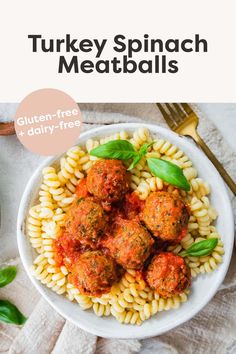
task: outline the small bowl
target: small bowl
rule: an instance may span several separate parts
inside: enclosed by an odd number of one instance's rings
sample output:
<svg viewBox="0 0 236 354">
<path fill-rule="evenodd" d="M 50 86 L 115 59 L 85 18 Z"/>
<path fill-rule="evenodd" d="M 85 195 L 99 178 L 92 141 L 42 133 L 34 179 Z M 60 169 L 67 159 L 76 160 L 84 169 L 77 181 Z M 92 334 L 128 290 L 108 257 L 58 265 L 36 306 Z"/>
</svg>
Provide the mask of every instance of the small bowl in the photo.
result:
<svg viewBox="0 0 236 354">
<path fill-rule="evenodd" d="M 157 135 L 168 140 L 185 152 L 188 157 L 192 160 L 193 164 L 197 169 L 200 177 L 209 182 L 212 190 L 211 197 L 211 202 L 217 209 L 219 214 L 216 225 L 224 243 L 225 253 L 223 259 L 223 263 L 219 265 L 218 269 L 209 274 L 199 275 L 193 282 L 191 289 L 191 293 L 187 302 L 181 305 L 180 309 L 161 312 L 146 321 L 140 326 L 136 326 L 120 324 L 114 317 L 97 317 L 91 310 L 87 311 L 83 311 L 78 304 L 71 302 L 62 295 L 58 295 L 43 285 L 32 276 L 29 270 L 35 257 L 35 253 L 30 244 L 25 227 L 25 222 L 29 208 L 35 201 L 41 181 L 42 168 L 55 162 L 60 158 L 49 158 L 44 161 L 34 173 L 27 185 L 22 198 L 20 205 L 17 224 L 17 237 L 19 250 L 22 261 L 28 275 L 35 286 L 43 297 L 50 303 L 53 308 L 65 318 L 81 328 L 98 336 L 114 338 L 143 338 L 150 337 L 162 334 L 189 320 L 199 312 L 212 298 L 223 281 L 225 277 L 230 261 L 232 252 L 234 238 L 233 229 L 233 219 L 230 201 L 223 181 L 217 171 L 201 150 L 186 138 L 179 136 L 171 131 L 155 125 L 147 124 L 128 123 L 126 124 L 117 124 L 94 129 L 82 134 L 77 143 L 83 145 L 88 138 L 97 138 L 110 135 L 123 130 L 131 133 L 141 126 L 147 127 L 153 136 Z"/>
</svg>

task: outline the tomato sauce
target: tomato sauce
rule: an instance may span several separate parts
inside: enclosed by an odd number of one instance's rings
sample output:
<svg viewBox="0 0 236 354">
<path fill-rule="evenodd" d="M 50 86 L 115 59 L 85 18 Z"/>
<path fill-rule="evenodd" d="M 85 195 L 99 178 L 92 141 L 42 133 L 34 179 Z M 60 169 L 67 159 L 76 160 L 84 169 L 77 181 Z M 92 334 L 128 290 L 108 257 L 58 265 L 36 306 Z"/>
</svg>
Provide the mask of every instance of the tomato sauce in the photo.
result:
<svg viewBox="0 0 236 354">
<path fill-rule="evenodd" d="M 83 178 L 77 186 L 76 189 L 76 196 L 79 198 L 84 198 L 90 196 L 90 193 L 88 192 L 87 185 L 87 178 Z"/>
<path fill-rule="evenodd" d="M 135 220 L 139 221 L 139 215 L 142 210 L 143 210 L 145 202 L 139 198 L 137 194 L 134 192 L 130 192 L 126 193 L 123 200 L 112 207 L 111 212 L 111 218 L 113 222 L 120 218 L 130 220 Z"/>
<path fill-rule="evenodd" d="M 145 201 L 141 200 L 135 192 L 131 192 L 133 193 L 127 193 L 124 200 L 123 207 L 124 213 L 127 219 L 131 220 L 138 217 L 140 213 L 143 209 L 145 204 Z"/>
<path fill-rule="evenodd" d="M 82 246 L 78 240 L 75 240 L 72 235 L 71 235 L 64 230 L 63 230 L 57 240 L 54 241 L 54 245 L 55 259 L 57 265 L 60 266 L 64 265 L 69 269 L 71 269 L 71 267 L 85 250 L 84 246 Z"/>
</svg>

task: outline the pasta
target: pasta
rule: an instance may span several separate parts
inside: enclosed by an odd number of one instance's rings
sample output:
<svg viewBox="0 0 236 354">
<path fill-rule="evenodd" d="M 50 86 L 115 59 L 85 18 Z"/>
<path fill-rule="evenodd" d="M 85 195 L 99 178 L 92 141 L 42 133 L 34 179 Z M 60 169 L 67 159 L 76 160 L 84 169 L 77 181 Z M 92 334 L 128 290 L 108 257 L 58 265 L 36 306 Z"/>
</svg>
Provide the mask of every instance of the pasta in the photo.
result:
<svg viewBox="0 0 236 354">
<path fill-rule="evenodd" d="M 30 208 L 27 223 L 28 234 L 32 247 L 36 249 L 38 253 L 42 253 L 43 251 L 42 242 L 42 238 L 41 236 L 42 232 L 41 228 L 42 224 L 40 213 L 41 208 L 39 204 Z"/>
<path fill-rule="evenodd" d="M 33 275 L 44 284 L 49 288 L 50 288 L 58 294 L 62 294 L 66 292 L 66 277 L 68 273 L 66 268 L 64 266 L 59 268 L 57 267 L 53 267 L 49 262 L 47 256 L 46 258 L 44 254 L 40 254 L 34 261 L 34 265 L 33 265 L 31 270 Z"/>
<path fill-rule="evenodd" d="M 82 151 L 79 147 L 75 146 L 75 147 L 70 148 L 67 153 L 67 156 L 61 159 L 60 164 L 61 164 L 61 168 L 59 172 L 58 173 L 58 177 L 62 185 L 63 185 L 74 176 L 78 167 L 78 162 L 79 164 L 80 157 L 85 155 L 84 151 Z"/>
<path fill-rule="evenodd" d="M 44 196 L 46 192 L 47 193 L 47 197 L 46 197 L 50 204 L 47 205 L 51 214 L 50 214 L 49 218 L 53 216 L 53 211 L 56 206 L 54 202 L 55 201 L 56 201 L 58 206 L 66 210 L 69 205 L 73 202 L 74 198 L 70 196 L 66 193 L 64 188 L 61 185 L 61 183 L 55 169 L 56 168 L 50 167 L 43 169 L 43 182 L 44 184 L 40 187 L 44 189 L 38 193 L 44 193 Z M 68 181 L 67 184 L 68 186 Z M 74 191 L 75 193 L 75 188 Z"/>
<path fill-rule="evenodd" d="M 76 146 L 71 148 L 60 160 L 60 166 L 50 166 L 43 169 L 42 174 L 42 184 L 39 191 L 38 204 L 30 208 L 27 223 L 27 232 L 32 246 L 38 254 L 34 261 L 32 268 L 33 275 L 43 284 L 58 294 L 65 294 L 69 301 L 76 301 L 83 310 L 92 309 L 97 316 L 113 316 L 121 323 L 126 324 L 139 325 L 143 322 L 159 312 L 177 308 L 184 302 L 188 300 L 189 289 L 180 294 L 167 298 L 157 295 L 140 276 L 137 271 L 130 269 L 126 270 L 120 281 L 112 286 L 110 292 L 104 294 L 99 297 L 83 295 L 70 281 L 70 271 L 64 266 L 58 266 L 55 258 L 55 254 L 53 245 L 65 223 L 66 212 L 74 201 L 74 197 L 78 183 L 88 172 L 98 158 L 88 154 L 94 148 L 109 141 L 118 139 L 129 140 L 137 150 L 144 144 L 153 141 L 147 128 L 140 128 L 130 137 L 127 132 L 116 133 L 110 136 L 95 140 L 89 139 L 86 143 L 84 148 Z M 167 249 L 177 255 L 197 242 L 211 238 L 218 238 L 219 242 L 211 254 L 207 256 L 197 257 L 186 256 L 185 260 L 191 271 L 192 277 L 215 270 L 222 261 L 224 250 L 222 241 L 213 223 L 217 216 L 216 210 L 211 206 L 209 198 L 210 190 L 209 184 L 197 176 L 197 170 L 192 166 L 192 162 L 183 152 L 169 142 L 163 139 L 156 139 L 154 144 L 150 147 L 147 156 L 161 158 L 176 164 L 183 169 L 184 174 L 190 184 L 191 188 L 189 192 L 181 191 L 181 195 L 190 208 L 190 215 L 187 234 L 178 244 L 170 246 Z M 131 188 L 141 200 L 145 200 L 151 192 L 166 190 L 172 192 L 175 188 L 152 174 L 147 165 L 146 159 L 143 157 L 131 172 Z"/>
<path fill-rule="evenodd" d="M 149 131 L 147 128 L 139 128 L 138 130 L 133 133 L 133 136 L 130 141 L 136 149 L 139 149 L 144 143 L 152 141 L 151 140 L 151 139 Z"/>
<path fill-rule="evenodd" d="M 163 181 L 158 177 L 147 176 L 147 178 L 142 180 L 141 180 L 136 189 L 137 189 L 137 191 L 141 200 L 145 200 L 150 193 L 151 192 L 164 189 L 163 188 Z"/>
<path fill-rule="evenodd" d="M 114 134 L 108 137 L 107 137 L 100 139 L 100 144 L 103 144 L 108 142 L 112 140 L 127 140 L 129 136 L 127 132 L 123 131 L 122 131 L 118 133 L 116 133 Z"/>
<path fill-rule="evenodd" d="M 192 163 L 184 153 L 175 146 L 173 145 L 168 141 L 161 139 L 157 139 L 154 145 L 153 144 L 153 149 L 155 152 L 159 152 L 161 157 L 178 165 L 184 169 L 184 168 L 188 168 L 192 166 Z"/>
</svg>

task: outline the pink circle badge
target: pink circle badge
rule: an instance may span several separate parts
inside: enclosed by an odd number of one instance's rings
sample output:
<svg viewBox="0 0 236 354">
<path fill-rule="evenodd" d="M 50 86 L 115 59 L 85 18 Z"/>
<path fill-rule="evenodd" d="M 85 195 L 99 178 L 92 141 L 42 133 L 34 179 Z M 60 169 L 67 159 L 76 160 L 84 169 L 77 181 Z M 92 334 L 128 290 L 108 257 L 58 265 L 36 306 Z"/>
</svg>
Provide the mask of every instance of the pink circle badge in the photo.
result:
<svg viewBox="0 0 236 354">
<path fill-rule="evenodd" d="M 67 94 L 57 89 L 41 89 L 34 92 L 25 97 L 18 107 L 15 119 L 15 128 L 18 138 L 25 147 L 35 153 L 42 155 L 53 155 L 65 152 L 70 147 L 75 143 L 79 136 L 82 123 L 81 112 L 76 102 Z"/>
</svg>

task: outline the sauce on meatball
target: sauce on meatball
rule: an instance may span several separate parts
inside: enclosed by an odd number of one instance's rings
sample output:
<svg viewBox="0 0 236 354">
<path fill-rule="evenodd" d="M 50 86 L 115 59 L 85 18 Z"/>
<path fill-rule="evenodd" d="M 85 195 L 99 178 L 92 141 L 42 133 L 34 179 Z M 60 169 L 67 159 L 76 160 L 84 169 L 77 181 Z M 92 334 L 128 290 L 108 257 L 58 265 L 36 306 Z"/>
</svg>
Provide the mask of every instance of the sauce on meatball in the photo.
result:
<svg viewBox="0 0 236 354">
<path fill-rule="evenodd" d="M 100 160 L 95 163 L 91 168 L 88 173 L 87 178 L 87 187 L 89 192 L 97 198 L 102 201 L 104 206 L 107 205 L 108 209 L 111 203 L 116 202 L 122 199 L 129 188 L 130 180 L 130 176 L 122 162 L 119 160 L 114 160 Z"/>
<path fill-rule="evenodd" d="M 101 251 L 97 250 L 98 251 L 88 251 L 82 254 L 79 258 L 75 264 L 73 268 L 70 276 L 70 280 L 79 290 L 81 294 L 93 296 L 100 296 L 104 293 L 109 292 L 111 287 L 114 282 L 118 281 L 120 273 L 120 271 L 115 263 L 113 259 L 108 256 L 103 254 Z"/>
<path fill-rule="evenodd" d="M 188 267 L 183 258 L 170 252 L 165 252 L 155 255 L 148 267 L 146 274 L 146 280 L 150 287 L 155 290 L 155 292 L 164 297 L 170 297 L 176 294 L 182 293 L 186 288 L 190 286 L 190 280 L 191 276 L 189 267 Z"/>
<path fill-rule="evenodd" d="M 64 265 L 70 270 L 73 265 L 79 257 L 86 249 L 78 240 L 64 230 L 63 230 L 56 240 L 55 238 L 53 245 L 54 247 L 54 258 L 57 265 L 57 266 L 61 266 Z"/>
<path fill-rule="evenodd" d="M 102 236 L 107 225 L 108 218 L 101 205 L 93 200 L 92 198 L 85 198 L 81 197 L 72 205 L 68 212 L 65 225 L 66 232 L 76 239 L 82 244 L 88 245 L 93 248 L 95 247 L 98 240 Z"/>
<path fill-rule="evenodd" d="M 76 195 L 78 198 L 78 199 L 87 197 L 91 196 L 88 191 L 87 186 L 87 180 L 88 179 L 84 178 L 80 180 L 76 188 Z"/>
<path fill-rule="evenodd" d="M 125 268 L 136 269 L 140 269 L 143 267 L 144 263 L 150 255 L 154 241 L 149 233 L 139 222 L 129 220 L 117 219 L 113 229 L 112 235 L 103 241 L 103 246 L 109 250 L 110 256 L 114 258 L 117 262 Z"/>
<path fill-rule="evenodd" d="M 159 237 L 165 241 L 170 241 L 175 243 L 179 242 L 185 236 L 187 232 L 187 228 L 189 217 L 189 212 L 187 207 L 178 195 L 173 193 L 172 194 L 164 191 L 159 192 L 154 192 L 150 194 L 146 200 L 144 208 L 142 213 L 141 218 L 144 222 L 146 226 L 152 233 L 155 237 Z"/>
</svg>

